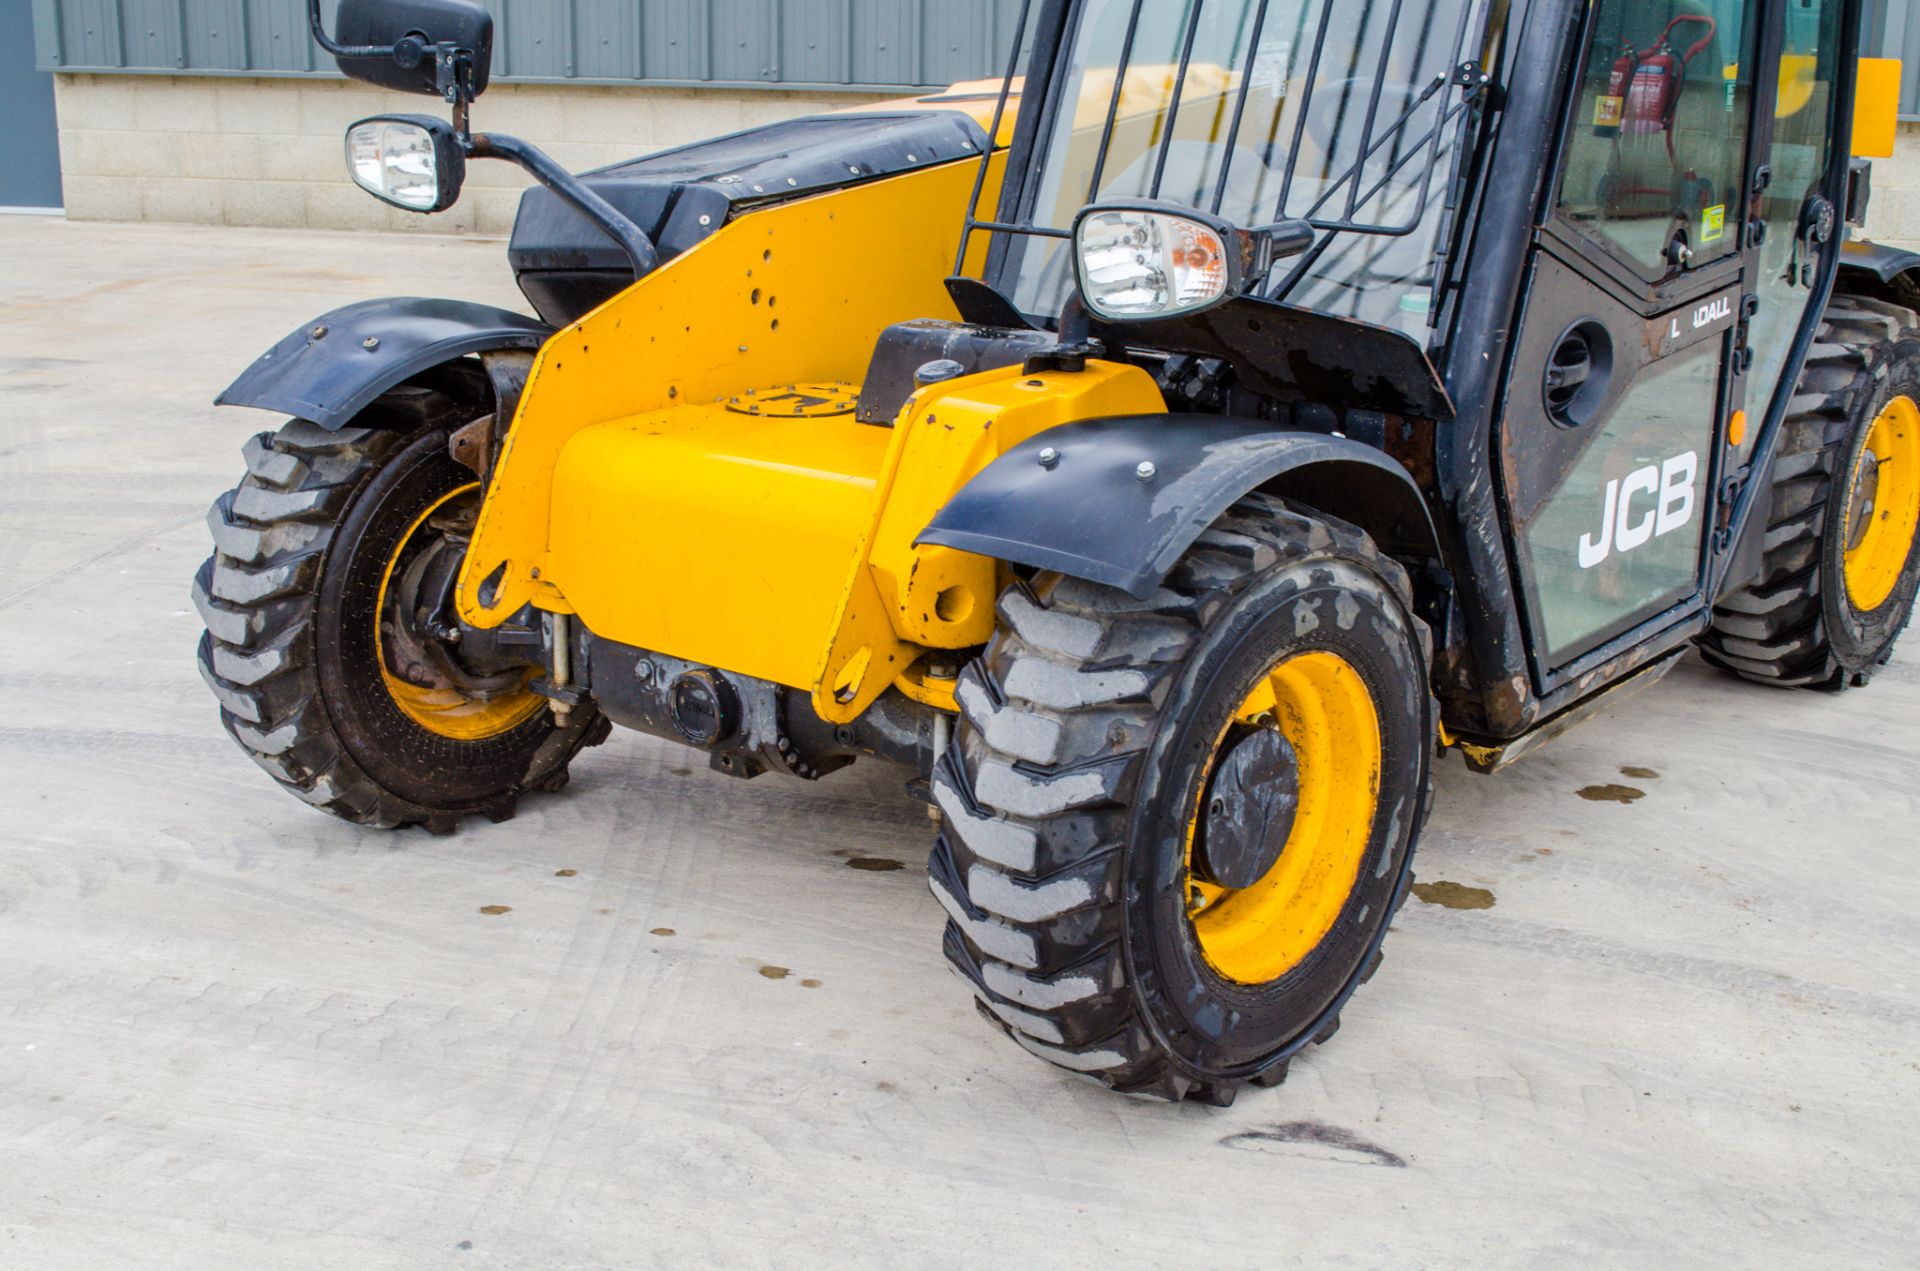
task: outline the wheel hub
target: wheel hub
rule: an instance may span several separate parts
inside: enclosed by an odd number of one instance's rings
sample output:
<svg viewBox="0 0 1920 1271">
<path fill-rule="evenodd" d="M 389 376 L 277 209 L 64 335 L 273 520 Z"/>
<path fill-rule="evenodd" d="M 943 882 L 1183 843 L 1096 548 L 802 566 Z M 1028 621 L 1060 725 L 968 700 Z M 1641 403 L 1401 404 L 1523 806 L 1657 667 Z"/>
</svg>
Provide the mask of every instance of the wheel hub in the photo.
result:
<svg viewBox="0 0 1920 1271">
<path fill-rule="evenodd" d="M 1289 654 L 1255 683 L 1223 731 L 1189 822 L 1186 879 L 1189 920 L 1205 960 L 1222 977 L 1245 985 L 1275 981 L 1305 961 L 1328 935 L 1353 894 L 1372 837 L 1384 760 L 1381 722 L 1370 688 L 1351 662 L 1330 650 Z"/>
<path fill-rule="evenodd" d="M 534 670 L 524 665 L 489 669 L 469 662 L 461 653 L 462 629 L 453 618 L 452 594 L 477 510 L 480 487 L 476 483 L 448 493 L 424 512 L 401 538 L 383 578 L 376 619 L 376 645 L 384 685 L 401 711 L 426 730 L 457 741 L 481 741 L 510 732 L 542 710 L 546 700 L 528 689 Z"/>
<path fill-rule="evenodd" d="M 1195 840 L 1192 871 L 1197 879 L 1236 891 L 1253 886 L 1277 864 L 1294 829 L 1299 806 L 1299 764 L 1295 747 L 1277 728 L 1238 726 L 1238 739 L 1230 736 L 1225 753 L 1217 764 L 1206 797 L 1206 812 Z"/>
</svg>

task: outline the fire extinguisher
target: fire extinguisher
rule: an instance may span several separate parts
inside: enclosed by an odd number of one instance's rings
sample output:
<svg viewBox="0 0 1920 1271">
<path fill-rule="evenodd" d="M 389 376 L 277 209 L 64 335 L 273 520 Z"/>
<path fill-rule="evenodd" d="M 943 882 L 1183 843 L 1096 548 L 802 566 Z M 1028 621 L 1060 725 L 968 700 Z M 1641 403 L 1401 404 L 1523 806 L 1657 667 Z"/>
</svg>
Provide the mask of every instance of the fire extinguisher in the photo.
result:
<svg viewBox="0 0 1920 1271">
<path fill-rule="evenodd" d="M 1620 136 L 1627 96 L 1640 62 L 1639 54 L 1631 44 L 1623 42 L 1622 50 L 1611 67 L 1605 92 L 1596 103 L 1594 123 L 1594 136 L 1610 139 Z"/>
<path fill-rule="evenodd" d="M 1669 133 L 1685 81 L 1688 64 L 1711 44 L 1718 27 L 1714 19 L 1704 15 L 1681 15 L 1671 21 L 1653 46 L 1642 53 L 1627 44 L 1610 70 L 1607 92 L 1596 106 L 1595 131 L 1600 137 L 1617 137 L 1623 130 L 1638 135 Z M 1683 54 L 1676 54 L 1670 41 L 1675 28 L 1688 23 L 1704 24 L 1707 32 Z"/>
</svg>

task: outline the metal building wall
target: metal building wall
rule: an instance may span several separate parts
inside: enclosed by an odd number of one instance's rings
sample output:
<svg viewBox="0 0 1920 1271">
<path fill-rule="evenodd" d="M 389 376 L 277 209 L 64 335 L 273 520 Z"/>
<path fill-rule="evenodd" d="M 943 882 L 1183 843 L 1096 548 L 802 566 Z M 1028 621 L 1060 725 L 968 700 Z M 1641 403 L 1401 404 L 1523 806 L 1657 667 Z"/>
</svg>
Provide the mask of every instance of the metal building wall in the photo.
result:
<svg viewBox="0 0 1920 1271">
<path fill-rule="evenodd" d="M 917 88 L 994 74 L 1013 37 L 1021 0 L 484 0 L 496 19 L 495 77 L 516 81 L 848 88 Z M 34 0 L 37 64 L 48 70 L 273 75 L 332 73 L 306 34 L 305 0 Z"/>
</svg>

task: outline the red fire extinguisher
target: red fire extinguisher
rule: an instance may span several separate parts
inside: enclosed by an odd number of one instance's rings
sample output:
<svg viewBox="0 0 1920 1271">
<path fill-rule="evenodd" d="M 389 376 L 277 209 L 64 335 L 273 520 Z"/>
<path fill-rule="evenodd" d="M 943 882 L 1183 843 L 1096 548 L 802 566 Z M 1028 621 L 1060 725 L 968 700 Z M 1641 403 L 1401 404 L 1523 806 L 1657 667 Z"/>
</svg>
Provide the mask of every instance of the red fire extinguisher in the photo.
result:
<svg viewBox="0 0 1920 1271">
<path fill-rule="evenodd" d="M 1594 122 L 1594 132 L 1597 137 L 1612 138 L 1619 136 L 1625 112 L 1626 98 L 1640 60 L 1639 52 L 1629 43 L 1623 43 L 1622 51 L 1613 63 L 1605 92 L 1597 101 Z"/>
<path fill-rule="evenodd" d="M 1606 94 L 1599 99 L 1594 122 L 1596 136 L 1617 137 L 1623 131 L 1638 135 L 1669 133 L 1685 81 L 1688 64 L 1711 44 L 1718 27 L 1714 19 L 1704 15 L 1682 15 L 1672 20 L 1652 47 L 1641 53 L 1627 44 L 1610 69 Z M 1683 54 L 1676 54 L 1670 40 L 1676 27 L 1689 23 L 1704 24 L 1707 32 Z"/>
</svg>

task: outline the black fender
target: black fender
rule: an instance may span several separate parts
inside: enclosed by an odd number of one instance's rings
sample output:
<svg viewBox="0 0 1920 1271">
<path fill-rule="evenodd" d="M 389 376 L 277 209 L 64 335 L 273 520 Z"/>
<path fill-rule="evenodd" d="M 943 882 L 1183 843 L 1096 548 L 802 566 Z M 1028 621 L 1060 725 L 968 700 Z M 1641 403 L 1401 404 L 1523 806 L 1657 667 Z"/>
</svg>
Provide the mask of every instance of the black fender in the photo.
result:
<svg viewBox="0 0 1920 1271">
<path fill-rule="evenodd" d="M 356 303 L 323 315 L 284 338 L 256 361 L 216 399 L 216 405 L 257 407 L 312 421 L 329 430 L 338 430 L 386 392 L 424 371 L 468 355 L 504 349 L 538 349 L 555 330 L 534 318 L 486 305 L 441 299 L 392 298 Z"/>
<path fill-rule="evenodd" d="M 1384 452 L 1352 439 L 1314 432 L 1277 429 L 1269 423 L 1207 415 L 1167 414 L 1082 421 L 1050 429 L 1013 448 L 974 477 L 936 516 L 918 540 L 1118 587 L 1138 598 L 1148 598 L 1205 529 L 1240 498 L 1264 487 L 1369 530 L 1384 550 L 1405 560 L 1438 557 L 1438 537 L 1426 502 L 1408 469 Z"/>
<path fill-rule="evenodd" d="M 1842 245 L 1840 263 L 1839 288 L 1844 291 L 1872 296 L 1913 307 L 1920 303 L 1920 253 L 1854 238 Z"/>
</svg>

